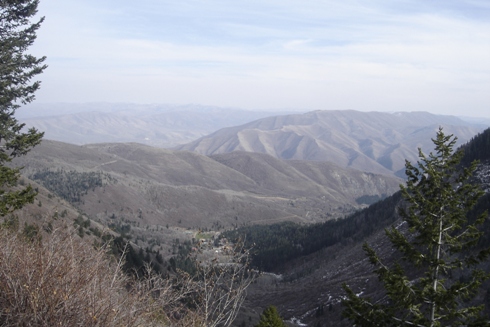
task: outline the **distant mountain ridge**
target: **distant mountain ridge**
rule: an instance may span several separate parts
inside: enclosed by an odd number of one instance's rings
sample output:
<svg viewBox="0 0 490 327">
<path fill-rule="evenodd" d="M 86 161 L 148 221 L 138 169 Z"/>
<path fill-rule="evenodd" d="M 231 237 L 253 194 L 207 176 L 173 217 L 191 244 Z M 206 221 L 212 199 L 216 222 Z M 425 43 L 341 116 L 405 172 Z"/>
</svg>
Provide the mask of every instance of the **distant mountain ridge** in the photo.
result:
<svg viewBox="0 0 490 327">
<path fill-rule="evenodd" d="M 80 145 L 94 143 L 121 142 L 135 142 L 158 147 L 170 147 L 187 143 L 224 127 L 242 124 L 257 119 L 278 114 L 277 112 L 255 111 L 250 111 L 233 108 L 226 108 L 197 105 L 181 105 L 109 103 L 91 103 L 81 104 L 56 103 L 52 104 L 33 104 L 21 109 L 16 113 L 20 121 L 25 123 L 27 127 L 34 127 L 45 132 L 45 139 L 60 141 Z"/>
<path fill-rule="evenodd" d="M 348 167 L 376 173 L 403 175 L 405 159 L 416 161 L 419 147 L 426 150 L 431 148 L 431 138 L 441 125 L 446 133 L 458 135 L 460 144 L 465 142 L 485 128 L 485 126 L 472 124 L 452 116 L 435 115 L 425 112 L 401 112 L 397 113 L 365 112 L 350 110 L 333 111 L 315 111 L 306 113 L 267 117 L 240 126 L 225 128 L 187 144 L 175 148 L 177 149 L 191 151 L 201 154 L 210 155 L 240 151 L 266 153 L 277 158 L 322 161 L 330 161 L 342 167 Z"/>
</svg>

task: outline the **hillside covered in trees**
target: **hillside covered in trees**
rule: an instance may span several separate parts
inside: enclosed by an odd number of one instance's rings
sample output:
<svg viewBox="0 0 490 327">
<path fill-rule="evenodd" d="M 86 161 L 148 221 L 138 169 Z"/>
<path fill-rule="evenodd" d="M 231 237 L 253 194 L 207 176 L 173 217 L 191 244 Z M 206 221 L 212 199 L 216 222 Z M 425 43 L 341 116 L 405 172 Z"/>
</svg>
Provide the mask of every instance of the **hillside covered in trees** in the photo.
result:
<svg viewBox="0 0 490 327">
<path fill-rule="evenodd" d="M 245 241 L 247 246 L 253 248 L 253 257 L 252 262 L 259 270 L 272 271 L 276 270 L 288 261 L 311 254 L 324 248 L 339 244 L 345 245 L 360 242 L 372 234 L 389 226 L 398 220 L 397 208 L 401 203 L 401 194 L 398 192 L 391 196 L 342 219 L 338 219 L 310 225 L 304 225 L 292 223 L 281 223 L 270 225 L 258 225 L 248 226 L 225 232 L 220 235 L 233 241 L 241 239 Z M 465 152 L 461 162 L 464 167 L 476 159 L 481 162 L 480 168 L 490 172 L 490 168 L 483 164 L 490 159 L 490 128 L 476 136 L 469 142 L 458 149 Z M 479 201 L 475 207 L 469 214 L 469 219 L 473 219 L 486 210 L 490 210 L 490 193 L 486 193 Z M 480 241 L 481 246 L 490 246 L 490 225 L 487 221 L 483 227 L 487 231 Z M 486 173 L 488 180 L 478 180 L 479 184 L 490 183 L 490 173 Z"/>
<path fill-rule="evenodd" d="M 375 232 L 391 224 L 397 220 L 396 207 L 400 200 L 400 195 L 398 191 L 397 193 L 362 210 L 352 215 L 342 219 L 331 220 L 321 223 L 306 225 L 302 225 L 290 222 L 267 225 L 256 225 L 244 227 L 222 233 L 221 238 L 227 238 L 234 243 L 244 239 L 245 246 L 253 249 L 252 263 L 256 268 L 266 271 L 272 271 L 288 261 L 311 254 L 324 248 L 338 244 L 350 244 L 359 242 Z"/>
<path fill-rule="evenodd" d="M 486 129 L 486 130 L 472 138 L 468 143 L 464 144 L 461 148 L 464 152 L 464 156 L 461 162 L 463 166 L 468 166 L 473 160 L 479 160 L 482 164 L 490 160 L 490 129 Z"/>
</svg>

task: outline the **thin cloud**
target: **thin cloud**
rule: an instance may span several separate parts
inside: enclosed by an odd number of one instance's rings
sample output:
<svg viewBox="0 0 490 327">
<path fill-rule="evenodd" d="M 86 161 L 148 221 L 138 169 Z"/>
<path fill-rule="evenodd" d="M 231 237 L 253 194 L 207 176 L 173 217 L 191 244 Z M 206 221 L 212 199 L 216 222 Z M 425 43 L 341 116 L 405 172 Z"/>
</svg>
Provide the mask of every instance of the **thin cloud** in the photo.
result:
<svg viewBox="0 0 490 327">
<path fill-rule="evenodd" d="M 490 80 L 490 9 L 486 1 L 449 1 L 442 2 L 412 1 L 328 1 L 316 2 L 292 1 L 171 1 L 143 0 L 138 2 L 109 0 L 104 1 L 42 0 L 40 10 L 46 18 L 33 52 L 47 56 L 50 67 L 42 77 L 43 86 L 37 97 L 42 101 L 116 101 L 185 103 L 192 102 L 254 108 L 270 108 L 327 109 L 348 108 L 362 110 L 426 110 L 449 113 L 466 112 L 468 107 L 474 108 L 475 113 L 488 116 Z M 65 92 L 57 91 L 61 86 Z"/>
</svg>

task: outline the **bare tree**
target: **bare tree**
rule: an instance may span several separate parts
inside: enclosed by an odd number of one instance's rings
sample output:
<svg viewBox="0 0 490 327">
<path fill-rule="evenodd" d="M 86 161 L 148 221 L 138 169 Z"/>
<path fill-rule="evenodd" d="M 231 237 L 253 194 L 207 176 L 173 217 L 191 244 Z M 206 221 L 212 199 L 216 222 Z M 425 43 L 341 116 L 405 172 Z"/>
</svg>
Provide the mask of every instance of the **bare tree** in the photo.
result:
<svg viewBox="0 0 490 327">
<path fill-rule="evenodd" d="M 228 327 L 233 323 L 246 296 L 246 290 L 256 277 L 256 272 L 250 269 L 249 264 L 249 250 L 245 250 L 240 243 L 232 247 L 224 247 L 223 252 L 217 255 L 213 259 L 209 259 L 204 262 L 198 262 L 197 273 L 195 280 L 197 293 L 194 299 L 197 309 L 203 320 L 201 326 L 212 327 Z"/>
</svg>

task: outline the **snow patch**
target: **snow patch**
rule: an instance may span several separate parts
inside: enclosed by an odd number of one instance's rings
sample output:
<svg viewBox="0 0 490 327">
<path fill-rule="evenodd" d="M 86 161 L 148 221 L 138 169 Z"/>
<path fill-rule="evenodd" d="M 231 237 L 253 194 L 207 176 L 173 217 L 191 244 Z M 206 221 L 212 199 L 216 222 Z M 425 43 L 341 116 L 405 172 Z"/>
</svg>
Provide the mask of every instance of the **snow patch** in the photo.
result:
<svg viewBox="0 0 490 327">
<path fill-rule="evenodd" d="M 303 327 L 308 325 L 306 324 L 301 322 L 300 319 L 293 317 L 288 321 L 298 326 L 302 326 Z"/>
</svg>

